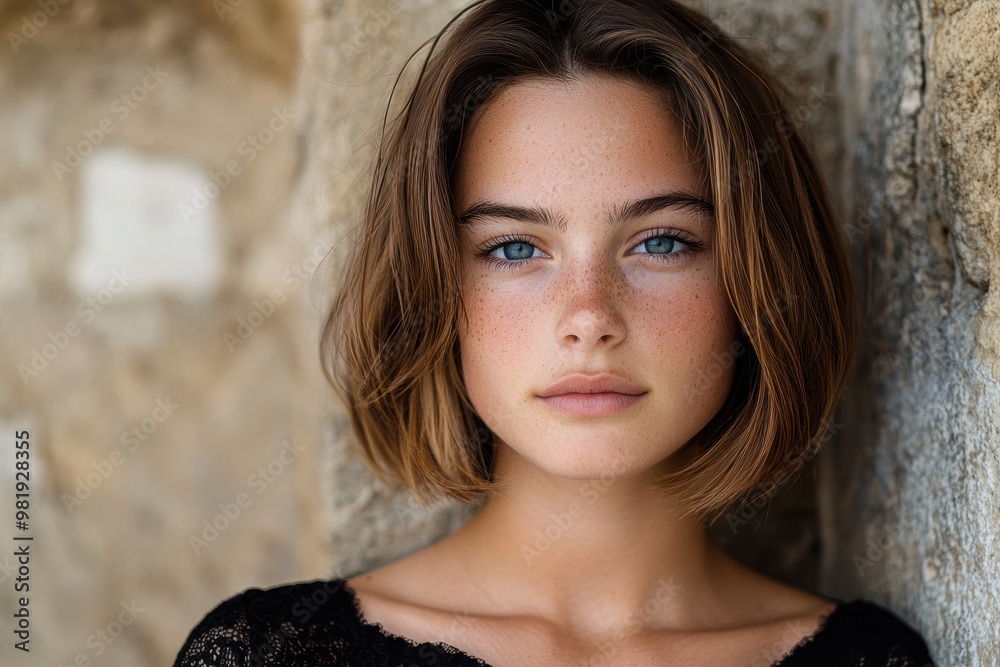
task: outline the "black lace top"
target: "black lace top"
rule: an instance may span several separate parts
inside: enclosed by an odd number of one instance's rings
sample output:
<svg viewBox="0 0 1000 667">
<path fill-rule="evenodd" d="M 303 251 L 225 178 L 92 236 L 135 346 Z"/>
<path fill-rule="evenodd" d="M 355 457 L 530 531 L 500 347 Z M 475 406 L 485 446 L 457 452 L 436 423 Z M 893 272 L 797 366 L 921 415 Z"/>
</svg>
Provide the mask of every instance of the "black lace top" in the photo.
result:
<svg viewBox="0 0 1000 667">
<path fill-rule="evenodd" d="M 250 588 L 221 602 L 194 627 L 176 658 L 174 667 L 338 666 L 407 667 L 425 665 L 448 667 L 490 666 L 486 662 L 445 643 L 420 643 L 386 632 L 379 623 L 370 623 L 363 617 L 357 596 L 342 578 L 289 584 L 266 589 Z M 860 599 L 838 603 L 813 635 L 803 639 L 771 667 L 934 667 L 923 637 L 891 611 L 873 602 Z"/>
</svg>

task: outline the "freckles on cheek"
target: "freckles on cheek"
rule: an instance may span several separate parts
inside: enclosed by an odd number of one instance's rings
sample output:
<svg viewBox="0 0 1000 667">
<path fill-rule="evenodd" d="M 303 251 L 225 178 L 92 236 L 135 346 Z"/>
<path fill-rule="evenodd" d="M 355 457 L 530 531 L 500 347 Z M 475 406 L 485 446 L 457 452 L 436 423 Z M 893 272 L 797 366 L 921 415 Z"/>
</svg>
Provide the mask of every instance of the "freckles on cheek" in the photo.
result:
<svg viewBox="0 0 1000 667">
<path fill-rule="evenodd" d="M 655 358 L 672 360 L 671 366 L 692 367 L 703 363 L 720 344 L 727 346 L 729 331 L 726 318 L 728 303 L 724 295 L 715 289 L 709 289 L 707 284 L 697 282 L 683 287 L 675 286 L 671 288 L 669 296 L 650 294 L 636 302 L 635 313 L 648 339 L 653 342 Z"/>
<path fill-rule="evenodd" d="M 506 355 L 519 349 L 519 343 L 530 329 L 530 315 L 532 308 L 538 307 L 531 300 L 515 293 L 509 293 L 497 288 L 483 288 L 472 291 L 470 310 L 470 341 L 483 351 L 495 357 Z"/>
<path fill-rule="evenodd" d="M 667 307 L 643 309 L 644 326 L 656 342 L 656 353 L 660 358 L 673 357 L 682 360 L 689 357 L 692 348 L 697 346 L 698 338 L 704 338 L 705 331 L 696 311 L 697 303 L 689 299 L 673 299 Z M 680 356 L 680 352 L 686 352 L 685 356 Z"/>
<path fill-rule="evenodd" d="M 463 361 L 467 383 L 479 402 L 478 408 L 484 417 L 488 414 L 496 418 L 496 411 L 520 394 L 522 384 L 538 372 L 539 352 L 544 346 L 545 329 L 543 305 L 536 299 L 526 294 L 523 286 L 505 285 L 493 285 L 470 291 L 469 320 L 470 329 L 464 342 Z"/>
<path fill-rule="evenodd" d="M 465 333 L 462 348 L 463 374 L 470 397 L 479 415 L 495 429 L 509 417 L 509 406 L 521 392 L 519 387 L 531 365 L 528 342 L 523 338 L 530 323 L 525 322 L 527 310 L 536 307 L 531 300 L 493 288 L 482 288 L 468 291 L 468 328 Z"/>
</svg>

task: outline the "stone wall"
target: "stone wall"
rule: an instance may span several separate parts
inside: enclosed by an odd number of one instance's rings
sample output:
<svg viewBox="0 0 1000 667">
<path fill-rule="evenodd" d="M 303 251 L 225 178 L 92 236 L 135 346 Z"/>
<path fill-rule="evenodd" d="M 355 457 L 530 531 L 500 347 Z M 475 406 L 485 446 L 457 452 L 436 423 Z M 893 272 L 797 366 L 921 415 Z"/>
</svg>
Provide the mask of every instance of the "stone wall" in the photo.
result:
<svg viewBox="0 0 1000 667">
<path fill-rule="evenodd" d="M 275 0 L 159 2 L 153 0 L 6 2 L 0 4 L 0 296 L 3 311 L 0 464 L 2 554 L 0 558 L 0 665 L 168 665 L 193 624 L 223 598 L 248 588 L 325 574 L 328 532 L 321 497 L 322 380 L 318 370 L 315 264 L 327 251 L 326 241 L 290 215 L 289 191 L 297 156 L 299 120 L 293 94 L 300 57 L 296 47 L 297 13 L 293 3 Z M 13 541 L 14 432 L 30 432 L 31 470 L 30 655 L 14 650 L 10 626 L 15 610 Z"/>
<path fill-rule="evenodd" d="M 405 2 L 396 0 L 369 2 L 349 1 L 303 3 L 302 49 L 310 71 L 301 78 L 299 91 L 310 111 L 302 132 L 309 140 L 304 149 L 298 199 L 302 205 L 297 217 L 327 230 L 343 241 L 361 207 L 365 173 L 374 154 L 372 140 L 376 119 L 382 115 L 394 78 L 408 56 L 466 3 L 457 0 Z M 333 575 L 347 577 L 395 559 L 437 539 L 460 526 L 473 509 L 448 503 L 428 513 L 407 495 L 381 484 L 359 461 L 347 443 L 346 421 L 339 406 L 333 404 L 335 436 L 327 445 L 332 461 L 329 510 L 332 523 L 330 554 Z M 347 249 L 346 242 L 336 247 L 335 254 Z"/>
<path fill-rule="evenodd" d="M 990 286 L 1000 271 L 1000 27 L 1000 5 L 992 0 L 889 3 L 861 0 L 842 14 L 838 93 L 843 102 L 843 143 L 849 155 L 843 166 L 841 201 L 851 214 L 848 230 L 857 264 L 866 324 L 865 344 L 846 407 L 844 437 L 823 461 L 820 490 L 824 550 L 822 579 L 826 589 L 879 601 L 895 610 L 925 634 L 941 665 L 995 665 L 1000 663 L 1000 572 L 997 559 L 1000 509 L 1000 299 Z"/>
</svg>

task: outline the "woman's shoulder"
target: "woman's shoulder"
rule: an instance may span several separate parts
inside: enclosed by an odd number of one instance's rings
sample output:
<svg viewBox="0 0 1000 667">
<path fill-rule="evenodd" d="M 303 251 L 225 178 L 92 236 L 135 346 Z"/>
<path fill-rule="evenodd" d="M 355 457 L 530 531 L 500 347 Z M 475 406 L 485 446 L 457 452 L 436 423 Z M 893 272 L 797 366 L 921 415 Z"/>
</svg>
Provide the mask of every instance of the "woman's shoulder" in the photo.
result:
<svg viewBox="0 0 1000 667">
<path fill-rule="evenodd" d="M 823 621 L 818 631 L 811 636 L 804 639 L 773 667 L 798 667 L 822 665 L 895 665 L 899 667 L 933 667 L 934 663 L 926 643 L 920 633 L 890 609 L 863 597 L 846 601 L 841 601 Z"/>
<path fill-rule="evenodd" d="M 345 648 L 358 622 L 351 600 L 343 592 L 344 578 L 284 584 L 264 589 L 249 588 L 224 600 L 208 612 L 193 628 L 176 657 L 173 667 L 216 666 L 231 667 L 253 664 L 300 664 L 295 659 L 330 657 L 336 650 Z"/>
</svg>

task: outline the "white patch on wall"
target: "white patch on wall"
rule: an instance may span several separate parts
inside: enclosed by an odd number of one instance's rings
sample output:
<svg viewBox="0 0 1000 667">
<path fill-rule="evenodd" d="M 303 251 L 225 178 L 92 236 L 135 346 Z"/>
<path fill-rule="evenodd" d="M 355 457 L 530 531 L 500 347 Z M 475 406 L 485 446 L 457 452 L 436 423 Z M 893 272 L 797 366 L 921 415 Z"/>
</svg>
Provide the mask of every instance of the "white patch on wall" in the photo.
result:
<svg viewBox="0 0 1000 667">
<path fill-rule="evenodd" d="M 82 299 L 97 294 L 127 299 L 148 297 L 151 292 L 169 292 L 184 299 L 207 297 L 215 287 L 221 266 L 217 227 L 217 203 L 214 197 L 203 197 L 210 175 L 194 161 L 148 155 L 130 148 L 110 147 L 94 151 L 80 167 L 80 241 L 68 271 L 71 287 Z"/>
</svg>

